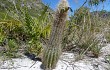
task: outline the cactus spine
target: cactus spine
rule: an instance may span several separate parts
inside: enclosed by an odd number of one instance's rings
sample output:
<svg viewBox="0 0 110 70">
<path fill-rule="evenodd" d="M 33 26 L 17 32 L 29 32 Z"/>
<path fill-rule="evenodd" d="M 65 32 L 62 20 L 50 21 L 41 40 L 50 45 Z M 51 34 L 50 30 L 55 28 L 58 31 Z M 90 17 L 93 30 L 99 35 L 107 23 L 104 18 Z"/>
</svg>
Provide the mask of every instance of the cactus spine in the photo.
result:
<svg viewBox="0 0 110 70">
<path fill-rule="evenodd" d="M 45 67 L 45 70 L 53 70 L 51 69 L 55 68 L 56 64 L 58 61 L 59 57 L 61 54 L 62 50 L 61 45 L 63 33 L 64 31 L 67 18 L 69 7 L 67 0 L 61 0 L 59 3 L 59 4 L 54 17 L 54 21 L 52 25 L 50 36 L 48 43 L 46 46 L 46 48 L 44 48 L 43 57 L 43 63 Z"/>
</svg>

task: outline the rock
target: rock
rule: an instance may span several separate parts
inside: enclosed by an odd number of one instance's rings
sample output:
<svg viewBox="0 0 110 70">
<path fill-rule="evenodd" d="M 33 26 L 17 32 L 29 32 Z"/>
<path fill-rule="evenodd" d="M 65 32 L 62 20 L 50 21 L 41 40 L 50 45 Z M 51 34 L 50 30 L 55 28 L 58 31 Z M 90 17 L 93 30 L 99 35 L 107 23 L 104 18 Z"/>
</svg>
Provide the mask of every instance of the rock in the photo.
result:
<svg viewBox="0 0 110 70">
<path fill-rule="evenodd" d="M 41 58 L 37 57 L 35 56 L 37 55 L 27 52 L 23 54 L 28 57 L 30 59 L 34 61 L 40 61 L 41 62 L 42 61 Z"/>
<path fill-rule="evenodd" d="M 110 44 L 107 44 L 107 46 L 103 47 L 102 48 L 100 51 L 101 52 L 101 56 L 104 55 L 102 56 L 110 55 Z"/>
</svg>

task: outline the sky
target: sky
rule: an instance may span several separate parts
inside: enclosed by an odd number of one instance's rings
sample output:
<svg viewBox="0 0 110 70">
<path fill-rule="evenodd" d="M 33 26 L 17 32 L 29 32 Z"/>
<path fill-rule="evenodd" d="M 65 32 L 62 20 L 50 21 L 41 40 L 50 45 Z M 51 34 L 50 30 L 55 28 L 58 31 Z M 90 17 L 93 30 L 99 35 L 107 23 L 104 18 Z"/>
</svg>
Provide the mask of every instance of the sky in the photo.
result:
<svg viewBox="0 0 110 70">
<path fill-rule="evenodd" d="M 98 10 L 102 10 L 103 9 L 109 11 L 110 11 L 110 0 L 106 0 L 106 2 L 102 3 L 101 3 L 96 7 L 97 6 L 90 7 L 91 9 L 91 11 Z M 73 11 L 77 9 L 80 7 L 81 7 L 81 5 L 86 1 L 84 0 L 68 0 L 69 4 Z M 60 0 L 42 0 L 43 3 L 50 6 L 50 8 L 53 8 L 51 9 L 56 10 L 57 5 L 59 1 Z M 88 4 L 84 5 L 87 6 L 88 6 Z M 74 13 L 75 12 L 73 12 L 73 13 Z"/>
</svg>

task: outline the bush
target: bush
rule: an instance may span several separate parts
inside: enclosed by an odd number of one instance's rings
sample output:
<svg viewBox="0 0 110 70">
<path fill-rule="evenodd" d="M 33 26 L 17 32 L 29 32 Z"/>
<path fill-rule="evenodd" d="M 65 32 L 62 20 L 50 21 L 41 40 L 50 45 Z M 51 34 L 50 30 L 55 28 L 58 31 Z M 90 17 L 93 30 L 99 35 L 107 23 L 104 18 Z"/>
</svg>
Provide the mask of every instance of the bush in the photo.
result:
<svg viewBox="0 0 110 70">
<path fill-rule="evenodd" d="M 5 56 L 9 58 L 15 58 L 19 56 L 17 53 L 18 51 L 19 46 L 14 39 L 11 40 L 10 38 L 8 41 L 7 39 L 7 44 L 4 46 L 2 46 L 6 49 L 3 51 L 1 51 L 2 56 Z"/>
<path fill-rule="evenodd" d="M 97 21 L 100 19 L 98 18 L 93 15 L 92 16 L 88 8 L 83 7 L 77 10 L 76 11 L 74 15 L 75 16 L 70 17 L 70 21 L 68 23 L 68 27 L 65 33 L 64 40 L 63 39 L 63 44 L 65 44 L 65 49 L 69 49 L 67 48 L 72 47 L 68 50 L 73 50 L 76 48 L 74 47 L 79 48 L 80 48 L 79 51 L 80 54 L 82 55 L 88 52 L 89 51 L 91 51 L 94 56 L 94 57 L 98 57 L 100 49 L 101 49 L 101 46 L 99 46 L 99 41 L 96 36 L 97 34 L 101 32 L 101 27 L 104 26 L 100 23 L 102 22 Z"/>
<path fill-rule="evenodd" d="M 50 16 L 48 10 L 49 7 L 47 6 L 44 7 L 44 10 L 40 11 L 40 13 L 36 13 L 37 15 L 37 17 L 35 17 L 31 16 L 29 11 L 31 10 L 29 9 L 28 8 L 24 6 L 21 10 L 22 10 L 22 14 L 21 14 L 24 17 L 22 18 L 24 19 L 20 20 L 21 19 L 21 16 L 18 15 L 20 14 L 15 13 L 14 12 L 14 16 L 15 14 L 20 17 L 20 18 L 16 20 L 15 21 L 16 17 L 14 18 L 12 15 L 12 19 L 9 20 L 3 19 L 0 21 L 0 45 L 5 46 L 6 44 L 9 47 L 10 44 L 7 44 L 8 42 L 8 41 L 4 44 L 5 41 L 8 40 L 9 40 L 9 43 L 10 43 L 10 40 L 15 40 L 12 42 L 16 42 L 18 45 L 22 45 L 24 43 L 27 45 L 25 49 L 23 50 L 27 50 L 29 52 L 34 53 L 38 55 L 41 51 L 42 49 L 41 44 L 41 40 L 40 40 L 41 38 L 46 39 L 49 37 L 50 33 L 50 24 L 52 20 L 48 20 L 50 19 Z M 19 48 L 23 48 L 21 47 L 13 49 L 16 50 L 14 49 L 18 50 Z M 10 14 L 12 13 L 9 13 L 6 15 Z M 9 51 L 10 53 L 12 52 L 10 51 Z M 5 45 L 2 45 L 3 44 Z"/>
</svg>

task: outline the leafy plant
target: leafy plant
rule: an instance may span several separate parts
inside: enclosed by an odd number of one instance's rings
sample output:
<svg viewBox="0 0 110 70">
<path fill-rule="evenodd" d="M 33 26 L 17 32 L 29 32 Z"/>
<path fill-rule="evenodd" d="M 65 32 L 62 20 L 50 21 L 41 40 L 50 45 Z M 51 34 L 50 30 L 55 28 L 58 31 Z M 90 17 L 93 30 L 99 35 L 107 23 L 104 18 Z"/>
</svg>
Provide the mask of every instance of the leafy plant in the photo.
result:
<svg viewBox="0 0 110 70">
<path fill-rule="evenodd" d="M 89 4 L 92 5 L 97 5 L 101 2 L 107 1 L 105 0 L 89 0 Z"/>
<path fill-rule="evenodd" d="M 48 14 L 50 13 L 47 12 L 48 8 L 47 5 L 42 12 L 41 10 L 41 12 L 40 16 L 36 17 L 38 18 L 33 17 L 29 14 L 28 10 L 26 7 L 25 14 L 25 31 L 29 38 L 28 38 L 27 42 L 29 45 L 28 49 L 30 53 L 31 52 L 34 53 L 37 55 L 41 52 L 42 48 L 41 44 L 41 40 L 39 39 L 44 38 L 45 39 L 49 37 L 50 31 L 50 20 L 48 20 L 49 15 Z"/>
<path fill-rule="evenodd" d="M 3 54 L 5 55 L 2 55 L 10 58 L 14 58 L 18 57 L 17 53 L 19 48 L 19 46 L 13 38 L 13 40 L 9 39 L 7 43 L 8 43 L 8 44 L 4 46 L 6 50 L 5 50 Z"/>
<path fill-rule="evenodd" d="M 3 43 L 6 37 L 2 31 L 1 29 L 0 32 L 0 45 L 3 45 Z"/>
</svg>

